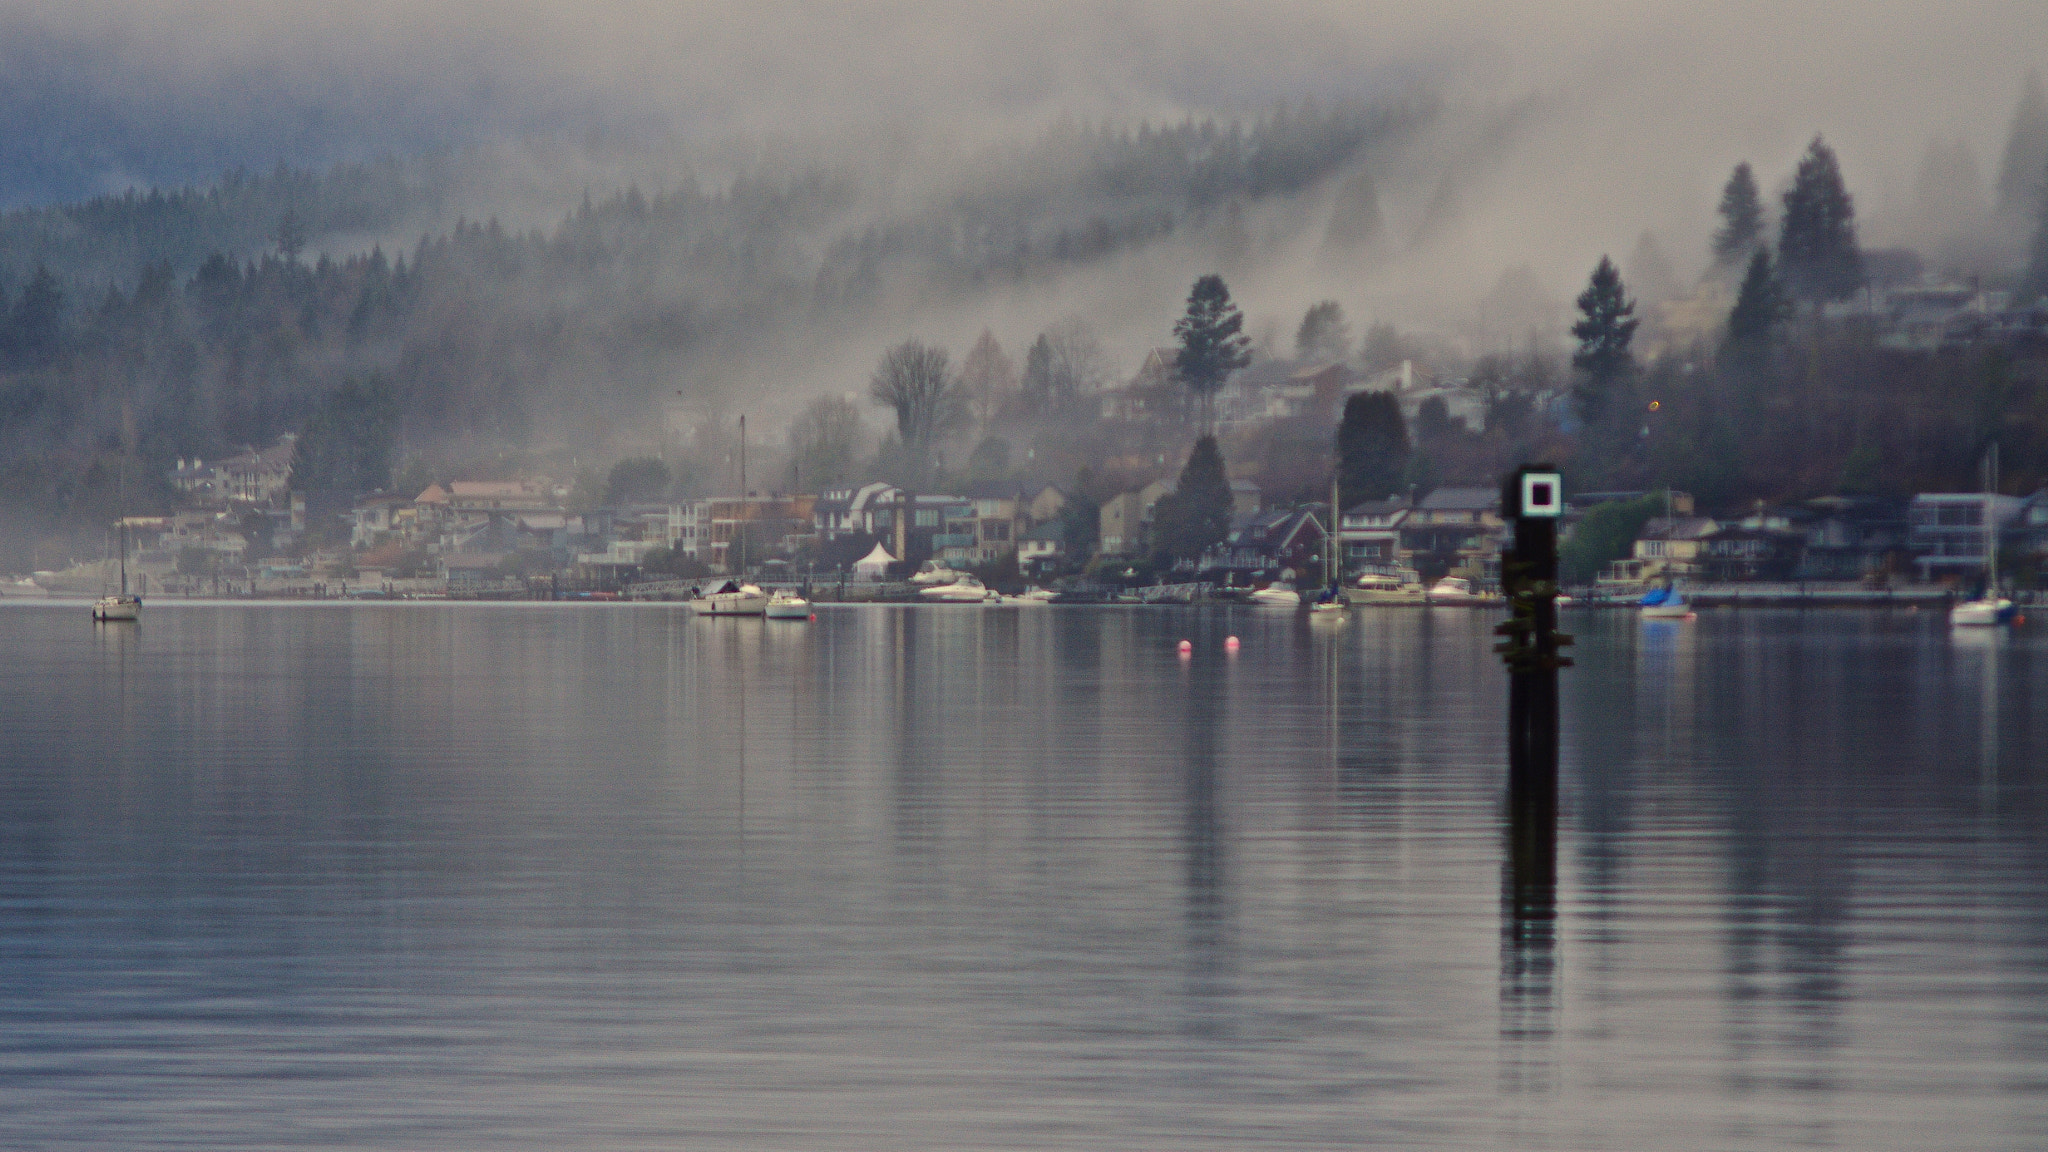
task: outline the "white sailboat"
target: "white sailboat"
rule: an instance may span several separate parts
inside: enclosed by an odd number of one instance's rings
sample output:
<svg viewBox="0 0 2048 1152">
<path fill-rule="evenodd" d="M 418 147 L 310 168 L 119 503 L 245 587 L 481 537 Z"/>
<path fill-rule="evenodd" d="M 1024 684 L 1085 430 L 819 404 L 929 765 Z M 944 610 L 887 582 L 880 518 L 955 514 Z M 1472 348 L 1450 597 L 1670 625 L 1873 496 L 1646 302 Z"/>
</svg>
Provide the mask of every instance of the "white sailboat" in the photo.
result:
<svg viewBox="0 0 2048 1152">
<path fill-rule="evenodd" d="M 101 596 L 93 606 L 92 615 L 95 622 L 138 622 L 142 605 L 141 596 L 129 594 L 126 568 L 127 540 L 125 519 L 120 527 L 120 585 L 118 593 Z"/>
<path fill-rule="evenodd" d="M 810 602 L 794 592 L 778 590 L 769 597 L 764 609 L 765 618 L 775 620 L 794 620 L 807 621 L 811 619 L 812 609 Z"/>
<path fill-rule="evenodd" d="M 1998 596 L 1997 561 L 1998 531 L 1996 497 L 1998 465 L 1998 445 L 1994 442 L 1987 453 L 1984 466 L 1985 487 L 1983 521 L 1986 540 L 1984 589 L 1981 596 L 1953 605 L 1950 612 L 1951 625 L 1971 627 L 1994 626 L 2008 622 L 2017 612 L 2011 600 Z"/>
<path fill-rule="evenodd" d="M 1330 516 L 1324 539 L 1324 588 L 1311 608 L 1312 616 L 1336 619 L 1342 619 L 1348 605 L 1341 589 L 1338 578 L 1337 549 L 1341 546 L 1338 531 L 1341 521 L 1339 479 L 1333 474 L 1331 491 Z"/>
<path fill-rule="evenodd" d="M 729 579 L 704 591 L 688 603 L 699 616 L 764 616 L 770 598 L 767 593 L 754 584 Z"/>
</svg>

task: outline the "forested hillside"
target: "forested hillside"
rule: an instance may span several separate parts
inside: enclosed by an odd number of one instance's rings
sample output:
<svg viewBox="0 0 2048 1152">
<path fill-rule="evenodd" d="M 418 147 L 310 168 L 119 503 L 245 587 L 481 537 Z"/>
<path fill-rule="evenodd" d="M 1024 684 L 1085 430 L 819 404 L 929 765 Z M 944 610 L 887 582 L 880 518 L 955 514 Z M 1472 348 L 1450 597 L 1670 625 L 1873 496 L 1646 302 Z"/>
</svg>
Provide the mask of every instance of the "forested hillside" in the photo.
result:
<svg viewBox="0 0 2048 1152">
<path fill-rule="evenodd" d="M 459 220 L 406 243 L 321 256 L 354 237 L 388 235 L 444 205 L 458 157 L 394 160 L 310 172 L 232 173 L 211 187 L 130 194 L 0 216 L 0 502 L 15 530 L 91 521 L 111 511 L 109 455 L 120 447 L 126 412 L 139 476 L 154 476 L 178 456 L 213 456 L 299 428 L 347 379 L 373 377 L 395 402 L 398 453 L 477 452 L 538 445 L 598 448 L 615 425 L 643 421 L 655 397 L 749 386 L 752 357 L 870 328 L 888 337 L 918 302 L 1056 280 L 1063 272 L 1169 239 L 1242 245 L 1241 211 L 1262 201 L 1294 196 L 1375 156 L 1387 158 L 1433 113 L 1427 104 L 1281 109 L 1249 125 L 1203 121 L 1122 129 L 1062 124 L 1027 142 L 988 147 L 958 161 L 916 198 L 878 193 L 879 173 L 856 166 L 764 167 L 712 188 L 690 180 L 655 192 L 629 187 L 566 205 L 552 228 L 511 230 L 492 220 Z M 1350 204 L 1369 234 L 1378 212 L 1369 200 Z"/>
</svg>

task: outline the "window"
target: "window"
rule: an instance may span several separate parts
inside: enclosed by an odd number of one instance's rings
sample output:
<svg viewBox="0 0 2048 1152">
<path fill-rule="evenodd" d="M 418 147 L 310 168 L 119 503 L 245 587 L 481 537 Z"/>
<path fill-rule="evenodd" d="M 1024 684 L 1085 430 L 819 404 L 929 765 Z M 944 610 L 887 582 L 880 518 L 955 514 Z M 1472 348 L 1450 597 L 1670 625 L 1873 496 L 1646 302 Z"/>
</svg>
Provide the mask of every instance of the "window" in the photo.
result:
<svg viewBox="0 0 2048 1152">
<path fill-rule="evenodd" d="M 919 509 L 914 512 L 913 526 L 923 528 L 936 528 L 939 523 L 939 509 Z"/>
<path fill-rule="evenodd" d="M 1005 520 L 984 520 L 981 525 L 981 534 L 983 539 L 987 541 L 1009 541 L 1011 524 Z"/>
</svg>

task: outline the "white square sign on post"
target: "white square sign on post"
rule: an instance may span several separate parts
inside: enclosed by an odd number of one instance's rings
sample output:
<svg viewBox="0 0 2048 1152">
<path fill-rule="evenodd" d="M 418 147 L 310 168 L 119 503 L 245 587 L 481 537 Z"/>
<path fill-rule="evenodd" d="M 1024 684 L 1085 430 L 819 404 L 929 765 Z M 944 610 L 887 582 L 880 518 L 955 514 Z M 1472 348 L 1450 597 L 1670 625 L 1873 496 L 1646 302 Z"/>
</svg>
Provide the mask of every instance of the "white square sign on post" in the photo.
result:
<svg viewBox="0 0 2048 1152">
<path fill-rule="evenodd" d="M 1521 476 L 1520 516 L 1534 518 L 1559 518 L 1563 509 L 1561 475 L 1553 472 L 1527 472 Z"/>
</svg>

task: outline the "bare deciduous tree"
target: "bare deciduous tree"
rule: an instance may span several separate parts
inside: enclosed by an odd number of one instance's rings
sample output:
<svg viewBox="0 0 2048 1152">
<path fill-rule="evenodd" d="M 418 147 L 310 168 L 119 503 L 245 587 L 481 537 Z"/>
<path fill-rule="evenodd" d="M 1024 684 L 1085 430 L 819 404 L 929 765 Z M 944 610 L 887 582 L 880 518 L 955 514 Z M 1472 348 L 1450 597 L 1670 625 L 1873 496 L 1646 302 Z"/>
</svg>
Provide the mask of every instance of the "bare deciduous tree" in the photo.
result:
<svg viewBox="0 0 2048 1152">
<path fill-rule="evenodd" d="M 920 464 L 929 461 L 933 446 L 960 427 L 965 415 L 945 350 L 910 340 L 887 351 L 870 380 L 870 394 L 876 403 L 895 411 L 898 435 L 905 450 Z"/>
<path fill-rule="evenodd" d="M 867 432 L 856 405 L 839 396 L 824 396 L 813 401 L 790 424 L 788 439 L 794 490 L 821 490 L 851 481 L 867 438 Z"/>
<path fill-rule="evenodd" d="M 1018 385 L 1015 369 L 990 331 L 985 329 L 962 363 L 959 384 L 970 415 L 978 429 L 986 429 Z"/>
</svg>

